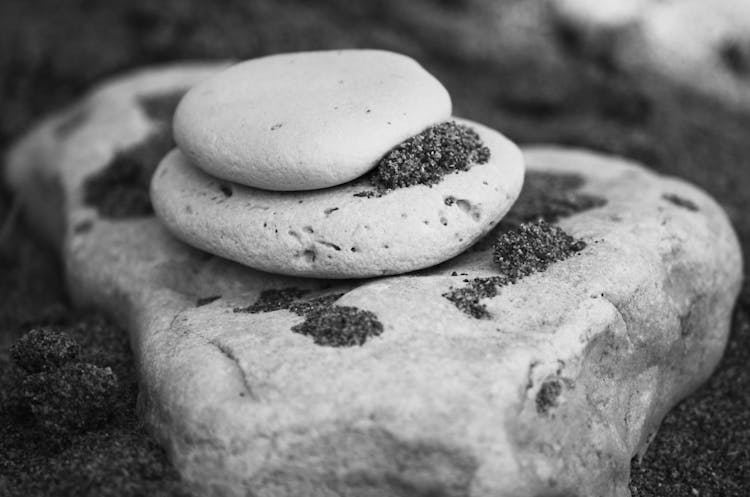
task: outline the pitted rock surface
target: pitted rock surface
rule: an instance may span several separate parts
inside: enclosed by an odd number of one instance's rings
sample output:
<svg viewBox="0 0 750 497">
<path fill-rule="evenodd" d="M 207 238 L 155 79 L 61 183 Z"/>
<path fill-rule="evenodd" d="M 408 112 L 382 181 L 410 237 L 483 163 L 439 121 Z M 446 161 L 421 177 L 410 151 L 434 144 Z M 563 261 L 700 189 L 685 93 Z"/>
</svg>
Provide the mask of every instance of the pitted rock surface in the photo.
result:
<svg viewBox="0 0 750 497">
<path fill-rule="evenodd" d="M 456 119 L 458 123 L 470 126 L 486 145 L 484 162 L 465 165 L 467 169 L 447 172 L 434 184 L 403 184 L 381 195 L 365 196 L 357 194 L 371 187 L 371 182 L 365 177 L 349 183 L 319 190 L 292 192 L 267 191 L 218 180 L 194 165 L 181 150 L 174 150 L 162 160 L 151 184 L 151 199 L 158 216 L 175 236 L 193 246 L 257 269 L 279 274 L 325 278 L 347 278 L 392 275 L 425 268 L 445 261 L 461 253 L 493 228 L 508 211 L 520 192 L 524 173 L 523 160 L 518 147 L 498 132 L 477 123 Z"/>
<path fill-rule="evenodd" d="M 190 85 L 211 71 L 176 67 L 128 76 L 98 90 L 87 120 L 74 133 L 54 134 L 65 115 L 54 116 L 31 132 L 10 153 L 5 177 L 24 198 L 33 223 L 59 244 L 74 302 L 106 308 L 129 328 L 142 379 L 141 402 L 146 423 L 168 449 L 182 475 L 206 495 L 321 496 L 537 496 L 541 495 L 628 496 L 629 459 L 645 450 L 666 411 L 705 380 L 722 355 L 741 272 L 740 250 L 725 214 L 709 196 L 681 180 L 659 176 L 634 163 L 587 152 L 549 147 L 529 149 L 524 152 L 530 174 L 580 178 L 566 183 L 569 195 L 598 200 L 573 205 L 548 221 L 584 246 L 478 300 L 492 317 L 476 320 L 442 295 L 474 279 L 502 277 L 504 268 L 493 260 L 493 239 L 436 267 L 406 275 L 363 281 L 327 281 L 265 274 L 201 252 L 174 239 L 154 217 L 106 219 L 84 203 L 81 190 L 86 177 L 104 169 L 115 151 L 143 140 L 154 127 L 137 109 L 134 96 Z M 360 345 L 334 347 L 317 344 L 312 336 L 295 332 L 316 304 L 360 309 L 383 326 Z M 545 216 L 545 200 L 523 198 L 526 194 L 544 195 L 545 187 L 520 194 L 527 211 L 508 215 L 520 221 L 495 228 L 492 238 Z M 296 288 L 275 305 L 262 292 Z M 55 187 L 59 196 L 42 195 Z"/>
</svg>

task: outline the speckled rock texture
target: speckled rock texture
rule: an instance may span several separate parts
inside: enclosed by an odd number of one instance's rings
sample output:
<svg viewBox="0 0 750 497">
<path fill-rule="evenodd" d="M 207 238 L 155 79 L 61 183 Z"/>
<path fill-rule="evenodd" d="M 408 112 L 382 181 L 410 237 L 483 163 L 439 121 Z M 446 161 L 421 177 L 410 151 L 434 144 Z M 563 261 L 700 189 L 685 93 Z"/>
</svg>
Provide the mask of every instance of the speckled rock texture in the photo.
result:
<svg viewBox="0 0 750 497">
<path fill-rule="evenodd" d="M 107 189 L 107 171 L 152 171 L 143 147 L 160 135 L 169 99 L 156 99 L 201 79 L 211 68 L 176 68 L 130 76 L 82 103 L 89 118 L 75 118 L 76 109 L 44 121 L 11 151 L 5 177 L 26 201 L 32 221 L 60 244 L 72 297 L 80 305 L 103 307 L 129 328 L 142 382 L 140 402 L 145 421 L 170 452 L 177 469 L 205 495 L 320 496 L 627 496 L 630 459 L 645 450 L 666 411 L 708 377 L 722 354 L 742 268 L 739 245 L 724 213 L 710 197 L 683 181 L 659 176 L 634 163 L 588 152 L 553 148 L 526 149 L 527 177 L 523 194 L 497 229 L 462 255 L 439 266 L 406 275 L 360 282 L 301 279 L 261 273 L 198 251 L 174 239 L 139 201 L 143 181 L 133 172 L 132 191 L 119 193 L 133 209 L 105 209 L 87 193 Z M 131 96 L 120 107 L 109 105 L 110 92 Z"/>
</svg>

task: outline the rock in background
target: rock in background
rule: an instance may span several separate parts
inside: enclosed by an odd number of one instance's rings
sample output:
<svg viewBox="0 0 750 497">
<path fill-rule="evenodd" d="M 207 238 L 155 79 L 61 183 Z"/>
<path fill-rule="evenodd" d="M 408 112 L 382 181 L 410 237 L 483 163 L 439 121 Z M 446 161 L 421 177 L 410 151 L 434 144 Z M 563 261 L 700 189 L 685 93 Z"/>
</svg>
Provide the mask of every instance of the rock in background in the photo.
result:
<svg viewBox="0 0 750 497">
<path fill-rule="evenodd" d="M 735 224 L 747 255 L 750 235 L 747 163 L 750 149 L 745 137 L 750 121 L 746 113 L 711 91 L 693 91 L 671 78 L 652 77 L 650 72 L 620 67 L 578 41 L 583 37 L 564 22 L 538 23 L 545 9 L 541 2 L 426 2 L 322 2 L 315 4 L 288 2 L 224 2 L 220 8 L 191 2 L 165 2 L 157 6 L 147 2 L 69 2 L 62 8 L 58 2 L 10 0 L 0 5 L 0 63 L 2 78 L 0 136 L 5 144 L 40 114 L 68 102 L 100 78 L 126 68 L 177 58 L 216 57 L 245 58 L 283 50 L 356 46 L 375 46 L 403 51 L 419 59 L 448 85 L 459 113 L 502 129 L 512 138 L 522 142 L 546 141 L 586 146 L 639 159 L 658 170 L 685 178 L 702 186 L 720 200 Z M 741 494 L 748 483 L 748 415 L 750 403 L 746 368 L 748 291 L 744 294 L 722 369 L 697 396 L 690 399 L 666 420 L 659 437 L 636 470 L 633 488 L 635 495 L 683 495 L 687 492 Z M 21 282 L 33 281 L 31 269 L 48 259 L 40 254 L 3 270 Z M 40 293 L 11 285 L 10 301 L 34 302 Z M 19 322 L 15 305 L 6 307 L 7 322 Z M 741 60 L 731 49 L 729 60 Z"/>
</svg>

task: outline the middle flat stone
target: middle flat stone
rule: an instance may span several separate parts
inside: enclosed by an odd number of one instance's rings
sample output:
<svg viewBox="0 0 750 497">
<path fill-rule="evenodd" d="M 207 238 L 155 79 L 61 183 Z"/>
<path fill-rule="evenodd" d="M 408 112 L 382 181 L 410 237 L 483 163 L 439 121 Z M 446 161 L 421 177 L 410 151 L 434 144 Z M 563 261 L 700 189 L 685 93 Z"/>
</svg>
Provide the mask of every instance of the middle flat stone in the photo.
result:
<svg viewBox="0 0 750 497">
<path fill-rule="evenodd" d="M 284 54 L 260 58 L 237 64 L 191 89 L 179 105 L 174 119 L 174 135 L 179 148 L 194 164 L 212 176 L 252 187 L 282 191 L 319 189 L 337 185 L 353 180 L 372 168 L 383 155 L 400 142 L 451 116 L 452 108 L 449 94 L 442 84 L 411 58 L 391 52 L 374 50 L 342 50 Z"/>
<path fill-rule="evenodd" d="M 432 266 L 458 255 L 493 228 L 506 213 L 519 195 L 523 183 L 524 165 L 520 150 L 501 134 L 477 123 L 456 119 L 458 123 L 470 126 L 489 150 L 488 161 L 446 175 L 434 185 L 414 184 L 378 193 L 366 176 L 341 186 L 320 190 L 292 192 L 275 192 L 243 186 L 216 179 L 194 166 L 185 154 L 175 149 L 162 160 L 151 182 L 151 198 L 157 215 L 174 235 L 193 246 L 257 269 L 280 274 L 327 278 L 368 277 L 402 273 Z"/>
</svg>

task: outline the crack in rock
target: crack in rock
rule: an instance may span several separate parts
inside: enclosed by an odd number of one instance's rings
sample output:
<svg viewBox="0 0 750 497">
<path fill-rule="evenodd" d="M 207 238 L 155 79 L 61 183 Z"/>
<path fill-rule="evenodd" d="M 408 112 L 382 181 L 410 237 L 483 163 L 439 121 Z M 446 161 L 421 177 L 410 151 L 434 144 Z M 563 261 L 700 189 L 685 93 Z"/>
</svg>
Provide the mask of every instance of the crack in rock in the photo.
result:
<svg viewBox="0 0 750 497">
<path fill-rule="evenodd" d="M 259 398 L 253 389 L 247 378 L 247 372 L 242 367 L 238 358 L 234 353 L 231 348 L 215 339 L 208 340 L 208 343 L 216 348 L 224 356 L 234 363 L 239 372 L 245 390 L 248 396 L 254 401 L 258 402 Z"/>
</svg>

